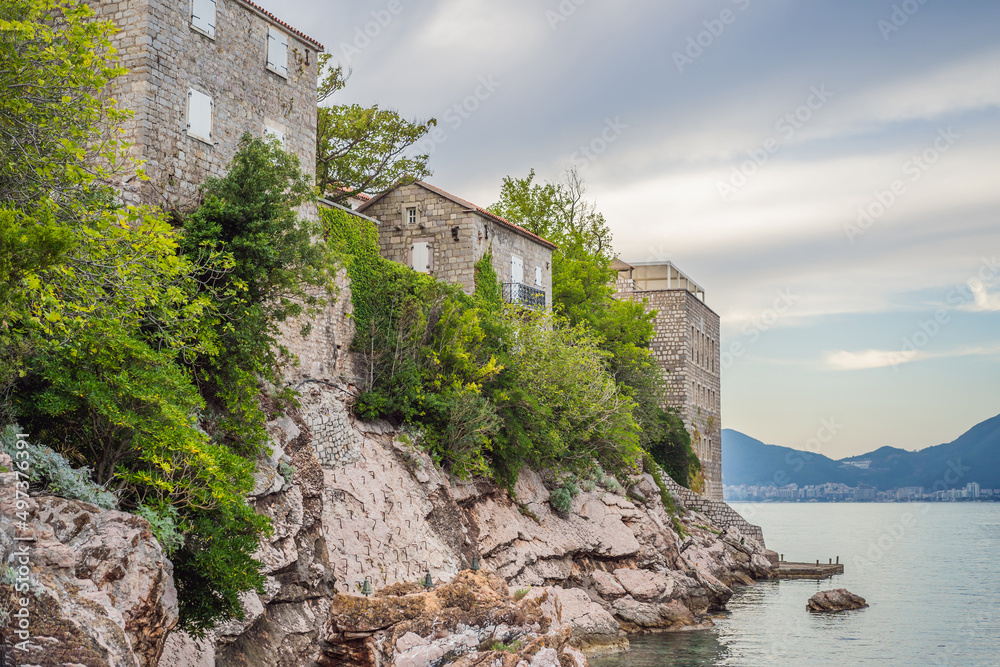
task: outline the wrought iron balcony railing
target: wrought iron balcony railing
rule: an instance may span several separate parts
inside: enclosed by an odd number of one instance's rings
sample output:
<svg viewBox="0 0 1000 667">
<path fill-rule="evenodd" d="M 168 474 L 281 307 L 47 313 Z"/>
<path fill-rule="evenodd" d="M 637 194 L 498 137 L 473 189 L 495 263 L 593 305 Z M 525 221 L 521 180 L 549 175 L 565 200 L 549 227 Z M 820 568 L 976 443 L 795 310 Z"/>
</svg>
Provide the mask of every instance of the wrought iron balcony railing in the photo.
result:
<svg viewBox="0 0 1000 667">
<path fill-rule="evenodd" d="M 537 307 L 545 307 L 546 303 L 546 298 L 545 291 L 541 288 L 530 286 L 520 283 L 504 283 L 502 286 L 504 300 L 510 303 L 516 303 L 528 306 Z"/>
</svg>

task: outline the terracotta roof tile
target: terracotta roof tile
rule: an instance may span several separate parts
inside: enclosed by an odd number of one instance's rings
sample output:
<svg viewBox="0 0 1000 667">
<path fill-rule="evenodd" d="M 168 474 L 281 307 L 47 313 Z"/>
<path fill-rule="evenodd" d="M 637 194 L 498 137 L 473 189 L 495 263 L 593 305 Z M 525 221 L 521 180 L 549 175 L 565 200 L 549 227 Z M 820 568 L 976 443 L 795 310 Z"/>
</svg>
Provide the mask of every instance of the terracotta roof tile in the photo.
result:
<svg viewBox="0 0 1000 667">
<path fill-rule="evenodd" d="M 283 21 L 273 14 L 250 0 L 238 0 L 244 4 L 251 7 L 260 13 L 264 15 L 278 24 L 286 28 L 297 36 L 310 43 L 320 51 L 324 51 L 325 47 L 321 43 L 295 28 L 289 24 Z"/>
</svg>

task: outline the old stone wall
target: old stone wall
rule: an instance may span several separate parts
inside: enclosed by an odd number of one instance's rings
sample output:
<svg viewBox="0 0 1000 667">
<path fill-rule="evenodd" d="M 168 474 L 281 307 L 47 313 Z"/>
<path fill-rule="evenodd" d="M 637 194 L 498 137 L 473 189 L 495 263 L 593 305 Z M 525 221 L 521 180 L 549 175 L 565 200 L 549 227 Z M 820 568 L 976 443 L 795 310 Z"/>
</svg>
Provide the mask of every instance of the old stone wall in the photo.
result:
<svg viewBox="0 0 1000 667">
<path fill-rule="evenodd" d="M 697 512 L 709 518 L 716 527 L 724 531 L 732 527 L 739 531 L 743 535 L 752 537 L 762 545 L 765 544 L 761 527 L 750 523 L 734 509 L 724 502 L 707 498 L 679 485 L 667 476 L 663 476 L 663 481 L 674 496 L 679 499 L 682 505 L 689 510 Z"/>
<path fill-rule="evenodd" d="M 90 2 L 99 16 L 113 20 L 119 31 L 113 40 L 122 63 L 130 72 L 118 81 L 114 93 L 122 106 L 136 113 L 125 125 L 126 139 L 133 143 L 132 155 L 142 162 L 148 181 L 137 178 L 133 170 L 120 178 L 128 201 L 186 208 L 198 202 L 198 188 L 207 176 L 222 176 L 244 131 L 261 138 L 266 126 L 283 133 L 285 149 L 299 156 L 304 172 L 313 175 L 315 167 L 317 48 L 241 0 L 217 0 L 216 30 L 213 38 L 191 27 L 189 0 L 106 0 Z M 188 135 L 188 94 L 192 88 L 213 98 L 211 144 Z M 276 27 L 288 36 L 288 78 L 267 69 L 268 27 Z M 306 204 L 303 215 L 315 216 L 315 204 Z"/>
<path fill-rule="evenodd" d="M 493 264 L 501 283 L 512 283 L 512 256 L 519 256 L 523 262 L 523 284 L 545 290 L 545 305 L 552 307 L 552 250 L 486 217 L 480 216 L 476 220 L 476 259 L 481 258 L 492 246 Z M 541 268 L 542 285 L 535 285 L 536 267 Z"/>
<path fill-rule="evenodd" d="M 416 184 L 395 188 L 363 209 L 363 213 L 379 221 L 380 249 L 383 257 L 412 267 L 411 246 L 416 242 L 426 241 L 430 243 L 431 265 L 430 275 L 447 282 L 461 285 L 468 294 L 474 290 L 474 263 L 478 258 L 475 252 L 477 214 Z M 417 222 L 411 225 L 405 218 L 405 208 L 417 207 Z"/>
<path fill-rule="evenodd" d="M 552 294 L 551 249 L 507 227 L 487 216 L 416 184 L 396 188 L 363 208 L 363 213 L 379 221 L 380 249 L 384 258 L 412 266 L 411 248 L 415 242 L 429 242 L 432 257 L 430 274 L 441 280 L 460 285 L 469 294 L 475 289 L 474 265 L 492 246 L 494 267 L 502 283 L 511 282 L 511 256 L 516 255 L 522 259 L 524 268 L 523 283 L 535 287 L 535 267 L 542 269 L 542 288 L 546 293 L 546 304 L 551 305 Z M 417 207 L 417 222 L 409 223 L 405 209 Z"/>
<path fill-rule="evenodd" d="M 667 406 L 677 408 L 692 436 L 692 444 L 702 464 L 705 481 L 705 497 L 715 500 L 722 501 L 721 440 L 721 420 L 720 323 L 719 316 L 688 290 L 676 290 L 622 291 L 618 296 L 636 301 L 646 301 L 648 310 L 657 310 L 651 347 L 655 358 L 667 375 Z"/>
</svg>

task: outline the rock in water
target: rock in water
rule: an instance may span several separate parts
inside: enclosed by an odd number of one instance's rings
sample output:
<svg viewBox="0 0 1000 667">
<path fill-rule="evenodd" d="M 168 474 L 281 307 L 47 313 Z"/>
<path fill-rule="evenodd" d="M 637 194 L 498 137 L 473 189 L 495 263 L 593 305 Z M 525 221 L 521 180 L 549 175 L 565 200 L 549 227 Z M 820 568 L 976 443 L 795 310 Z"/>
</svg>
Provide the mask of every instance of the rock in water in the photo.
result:
<svg viewBox="0 0 1000 667">
<path fill-rule="evenodd" d="M 834 612 L 864 608 L 869 606 L 864 598 L 854 594 L 844 588 L 818 592 L 810 598 L 807 604 L 807 610 L 811 612 Z"/>
</svg>

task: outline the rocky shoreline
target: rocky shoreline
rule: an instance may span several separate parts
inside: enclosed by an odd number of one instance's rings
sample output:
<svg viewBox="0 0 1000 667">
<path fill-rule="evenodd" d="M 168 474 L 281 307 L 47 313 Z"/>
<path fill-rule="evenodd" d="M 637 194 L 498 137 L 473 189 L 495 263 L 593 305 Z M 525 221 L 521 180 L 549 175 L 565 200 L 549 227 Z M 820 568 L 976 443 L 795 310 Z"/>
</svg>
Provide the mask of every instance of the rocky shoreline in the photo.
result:
<svg viewBox="0 0 1000 667">
<path fill-rule="evenodd" d="M 38 538 L 29 548 L 38 604 L 51 611 L 32 630 L 41 652 L 31 656 L 34 664 L 193 667 L 217 665 L 519 665 L 585 665 L 585 654 L 626 649 L 628 634 L 711 626 L 711 614 L 724 609 L 734 587 L 768 576 L 771 566 L 762 543 L 733 524 L 722 530 L 710 517 L 679 505 L 683 536 L 676 533 L 652 476 L 640 476 L 627 496 L 601 489 L 580 492 L 566 515 L 553 510 L 540 475 L 524 472 L 512 496 L 488 482 L 455 483 L 386 424 L 356 424 L 344 405 L 348 386 L 317 382 L 304 387 L 301 410 L 268 424 L 275 446 L 272 458 L 260 462 L 254 506 L 273 520 L 275 531 L 257 554 L 267 573 L 266 594 L 245 594 L 246 619 L 218 627 L 201 640 L 173 630 L 178 616 L 170 563 L 140 517 L 54 497 L 31 498 L 29 520 Z M 14 549 L 14 474 L 0 474 L 0 548 L 6 562 Z M 359 593 L 366 579 L 376 591 L 370 600 Z M 429 571 L 436 586 L 427 591 L 419 584 Z M 278 472 L 282 465 L 295 469 L 288 480 Z M 483 571 L 468 571 L 476 558 Z M 674 488 L 676 500 L 690 492 Z M 0 595 L 11 592 L 0 583 Z"/>
</svg>

